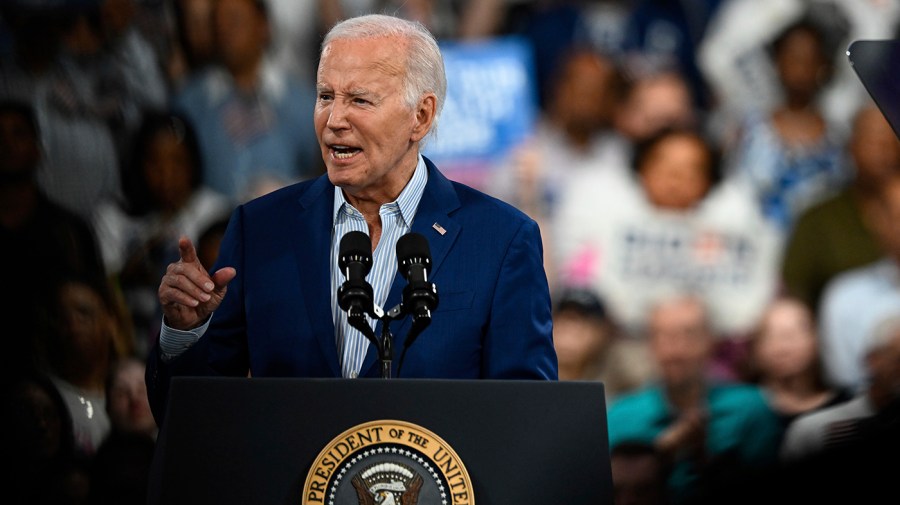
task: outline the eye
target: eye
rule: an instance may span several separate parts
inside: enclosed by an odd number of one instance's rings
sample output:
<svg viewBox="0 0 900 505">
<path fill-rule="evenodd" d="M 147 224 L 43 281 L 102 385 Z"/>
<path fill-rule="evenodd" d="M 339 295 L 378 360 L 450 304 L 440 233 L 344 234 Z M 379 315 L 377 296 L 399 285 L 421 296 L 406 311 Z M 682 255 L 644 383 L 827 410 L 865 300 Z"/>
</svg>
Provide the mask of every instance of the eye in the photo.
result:
<svg viewBox="0 0 900 505">
<path fill-rule="evenodd" d="M 329 93 L 321 92 L 318 95 L 318 101 L 321 102 L 330 101 L 333 99 L 333 95 Z"/>
<path fill-rule="evenodd" d="M 358 97 L 353 99 L 353 103 L 360 105 L 368 105 L 372 103 L 370 101 L 363 98 L 358 98 Z"/>
</svg>

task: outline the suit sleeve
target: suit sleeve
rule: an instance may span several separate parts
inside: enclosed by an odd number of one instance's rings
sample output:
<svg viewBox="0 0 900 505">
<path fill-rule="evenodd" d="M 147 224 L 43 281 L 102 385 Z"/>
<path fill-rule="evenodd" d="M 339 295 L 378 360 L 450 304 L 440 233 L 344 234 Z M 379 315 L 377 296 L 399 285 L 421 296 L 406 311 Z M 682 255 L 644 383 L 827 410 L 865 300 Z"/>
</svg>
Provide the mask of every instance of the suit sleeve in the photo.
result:
<svg viewBox="0 0 900 505">
<path fill-rule="evenodd" d="M 246 376 L 249 367 L 247 358 L 246 329 L 244 322 L 242 287 L 243 261 L 241 244 L 242 230 L 242 208 L 238 207 L 232 215 L 222 242 L 217 263 L 210 271 L 215 271 L 228 265 L 236 268 L 237 276 L 229 283 L 227 293 L 222 303 L 214 313 L 208 330 L 194 345 L 170 361 L 163 361 L 157 341 L 148 358 L 145 378 L 151 409 L 157 422 L 161 427 L 167 408 L 170 381 L 175 376 Z"/>
<path fill-rule="evenodd" d="M 552 339 L 551 303 L 547 278 L 544 268 L 541 236 L 538 226 L 533 220 L 525 220 L 511 241 L 500 268 L 491 308 L 491 314 L 485 343 L 483 377 L 491 379 L 515 379 L 558 380 L 557 358 Z"/>
</svg>

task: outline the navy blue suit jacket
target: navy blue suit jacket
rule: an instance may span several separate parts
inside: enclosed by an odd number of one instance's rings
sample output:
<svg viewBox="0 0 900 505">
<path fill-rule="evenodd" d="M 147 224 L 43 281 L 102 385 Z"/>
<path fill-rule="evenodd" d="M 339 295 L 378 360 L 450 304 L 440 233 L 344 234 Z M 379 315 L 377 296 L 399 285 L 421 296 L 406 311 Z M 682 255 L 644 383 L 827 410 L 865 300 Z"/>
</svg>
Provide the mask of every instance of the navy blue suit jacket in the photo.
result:
<svg viewBox="0 0 900 505">
<path fill-rule="evenodd" d="M 232 265 L 237 272 L 205 335 L 181 356 L 164 363 L 156 349 L 151 352 L 147 369 L 148 391 L 155 414 L 161 421 L 170 377 L 178 375 L 215 375 L 267 377 L 341 377 L 332 314 L 330 284 L 334 188 L 325 174 L 316 179 L 295 184 L 238 207 L 232 214 L 214 270 Z M 551 305 L 538 224 L 508 204 L 444 177 L 427 158 L 428 180 L 411 229 L 428 239 L 433 265 L 428 279 L 437 286 L 440 301 L 430 324 L 409 347 L 401 372 L 403 378 L 514 379 L 557 379 L 557 362 L 552 340 Z M 394 375 L 411 321 L 407 316 L 390 324 L 395 346 Z M 380 377 L 376 348 L 370 346 L 360 376 Z M 396 275 L 384 310 L 399 304 L 406 281 Z"/>
</svg>

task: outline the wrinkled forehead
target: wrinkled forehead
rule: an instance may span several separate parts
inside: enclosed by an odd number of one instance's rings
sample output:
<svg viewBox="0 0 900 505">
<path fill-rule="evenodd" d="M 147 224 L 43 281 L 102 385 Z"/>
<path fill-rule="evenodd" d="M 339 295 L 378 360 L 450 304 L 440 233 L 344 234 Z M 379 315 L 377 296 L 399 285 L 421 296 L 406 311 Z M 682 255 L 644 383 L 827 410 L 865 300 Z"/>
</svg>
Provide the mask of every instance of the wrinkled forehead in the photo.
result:
<svg viewBox="0 0 900 505">
<path fill-rule="evenodd" d="M 684 296 L 661 301 L 651 308 L 649 312 L 649 321 L 651 333 L 656 332 L 679 331 L 686 328 L 694 330 L 705 330 L 707 322 L 707 315 L 706 308 L 703 302 L 694 296 Z"/>
<path fill-rule="evenodd" d="M 365 38 L 343 38 L 332 40 L 323 48 L 317 73 L 321 77 L 323 70 L 329 69 L 373 71 L 390 76 L 402 76 L 405 71 L 406 40 L 398 37 L 369 37 Z"/>
</svg>

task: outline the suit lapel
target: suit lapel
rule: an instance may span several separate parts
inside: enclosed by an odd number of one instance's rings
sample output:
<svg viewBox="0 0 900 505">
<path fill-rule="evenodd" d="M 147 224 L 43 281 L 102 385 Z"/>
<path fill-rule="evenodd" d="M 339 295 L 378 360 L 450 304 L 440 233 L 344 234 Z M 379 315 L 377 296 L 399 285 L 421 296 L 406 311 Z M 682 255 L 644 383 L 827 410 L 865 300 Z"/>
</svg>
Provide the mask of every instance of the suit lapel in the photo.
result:
<svg viewBox="0 0 900 505">
<path fill-rule="evenodd" d="M 450 217 L 451 213 L 460 207 L 460 203 L 451 182 L 437 170 L 434 164 L 426 159 L 426 164 L 429 169 L 429 178 L 412 227 L 411 231 L 422 234 L 428 241 L 432 258 L 432 268 L 431 275 L 434 276 L 440 269 L 460 231 L 460 227 L 457 222 Z M 395 282 L 392 292 L 397 291 L 398 299 L 404 283 L 402 276 L 398 276 L 399 282 Z"/>
<path fill-rule="evenodd" d="M 303 297 L 312 335 L 319 343 L 330 368 L 337 378 L 341 375 L 335 340 L 335 332 L 331 309 L 331 245 L 333 222 L 333 208 L 334 188 L 324 174 L 315 181 L 299 199 L 300 210 L 294 215 L 293 238 L 294 250 L 299 266 L 299 286 L 303 286 Z"/>
<path fill-rule="evenodd" d="M 428 179 L 410 231 L 422 234 L 428 241 L 432 259 L 432 267 L 430 278 L 434 276 L 440 269 L 460 231 L 460 224 L 450 218 L 450 213 L 459 208 L 460 204 L 451 182 L 441 173 L 431 161 L 425 158 L 425 162 L 428 169 Z M 405 316 L 400 320 L 391 325 L 390 329 L 394 337 L 395 360 L 398 359 L 411 324 L 410 316 Z M 396 274 L 384 308 L 385 312 L 401 302 L 403 289 L 407 284 L 401 275 Z M 377 350 L 371 345 L 361 368 L 361 375 L 367 375 L 377 361 Z M 376 335 L 381 336 L 381 323 L 376 326 Z"/>
</svg>

